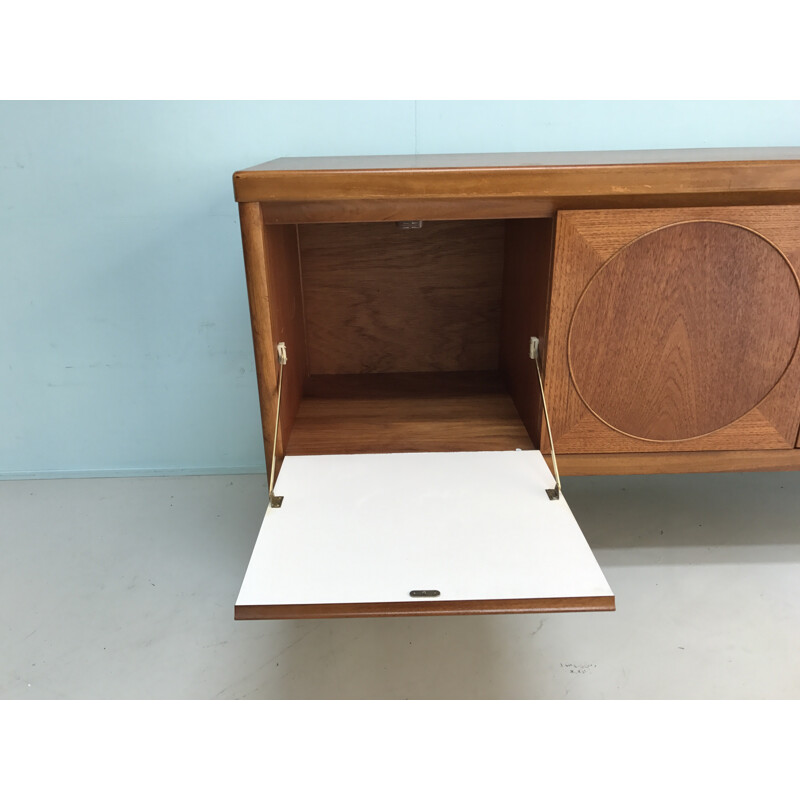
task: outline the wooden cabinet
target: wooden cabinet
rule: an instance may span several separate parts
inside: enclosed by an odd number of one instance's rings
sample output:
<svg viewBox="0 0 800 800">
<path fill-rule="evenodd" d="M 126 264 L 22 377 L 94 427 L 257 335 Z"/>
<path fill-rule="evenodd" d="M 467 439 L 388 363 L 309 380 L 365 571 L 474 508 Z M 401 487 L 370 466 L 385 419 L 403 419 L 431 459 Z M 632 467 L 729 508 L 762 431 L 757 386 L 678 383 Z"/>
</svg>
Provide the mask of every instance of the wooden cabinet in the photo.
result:
<svg viewBox="0 0 800 800">
<path fill-rule="evenodd" d="M 800 419 L 800 286 L 800 150 L 761 151 L 502 155 L 344 159 L 283 159 L 236 173 L 265 448 L 273 496 L 236 607 L 237 618 L 485 613 L 614 609 L 614 597 L 556 483 L 542 399 L 546 402 L 562 474 L 797 468 Z M 532 336 L 539 342 L 544 379 L 532 358 Z"/>
<path fill-rule="evenodd" d="M 531 325 L 543 323 L 552 225 L 540 220 L 485 220 L 282 225 L 264 224 L 257 207 L 243 208 L 243 227 L 268 466 L 280 471 L 273 491 L 281 503 L 269 508 L 236 606 L 241 619 L 344 616 L 612 610 L 615 599 L 563 496 L 551 499 L 555 481 L 531 436 L 539 424 L 539 387 L 528 352 Z M 543 256 L 532 266 L 527 249 L 532 244 Z M 286 364 L 278 359 L 278 343 L 285 348 Z"/>
</svg>

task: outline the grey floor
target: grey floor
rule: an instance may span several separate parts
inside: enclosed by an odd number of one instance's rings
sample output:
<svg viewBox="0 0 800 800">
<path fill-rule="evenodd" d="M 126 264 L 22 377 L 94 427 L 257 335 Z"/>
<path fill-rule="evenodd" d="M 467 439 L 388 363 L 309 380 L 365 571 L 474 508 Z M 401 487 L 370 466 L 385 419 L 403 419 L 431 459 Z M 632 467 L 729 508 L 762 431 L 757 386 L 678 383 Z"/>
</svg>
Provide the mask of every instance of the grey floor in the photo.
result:
<svg viewBox="0 0 800 800">
<path fill-rule="evenodd" d="M 8 481 L 0 483 L 0 698 L 800 698 L 800 473 L 567 478 L 564 491 L 618 598 L 615 613 L 347 620 L 233 622 L 233 605 L 265 506 L 266 487 L 264 475 L 195 477 Z"/>
</svg>

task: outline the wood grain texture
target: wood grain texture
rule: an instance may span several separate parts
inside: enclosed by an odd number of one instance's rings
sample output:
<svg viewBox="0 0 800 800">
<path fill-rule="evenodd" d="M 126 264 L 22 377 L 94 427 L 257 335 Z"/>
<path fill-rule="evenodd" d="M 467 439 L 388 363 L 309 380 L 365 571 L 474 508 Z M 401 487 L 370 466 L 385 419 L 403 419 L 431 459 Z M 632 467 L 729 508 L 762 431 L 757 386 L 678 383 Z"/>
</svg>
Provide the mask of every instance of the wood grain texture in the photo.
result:
<svg viewBox="0 0 800 800">
<path fill-rule="evenodd" d="M 272 331 L 273 351 L 278 342 L 286 342 L 288 362 L 284 369 L 280 416 L 280 425 L 283 444 L 288 441 L 303 392 L 303 386 L 307 374 L 306 341 L 302 283 L 298 251 L 297 228 L 293 225 L 265 225 L 264 230 Z M 270 424 L 270 437 L 274 428 L 274 417 Z"/>
<path fill-rule="evenodd" d="M 586 167 L 628 165 L 685 164 L 697 163 L 787 161 L 800 160 L 800 147 L 735 147 L 731 148 L 699 148 L 589 151 L 557 151 L 514 153 L 405 154 L 356 156 L 282 157 L 245 169 L 241 173 L 256 173 L 268 171 L 372 171 L 424 169 L 428 170 L 531 167 Z"/>
<path fill-rule="evenodd" d="M 505 267 L 504 271 L 500 363 L 510 394 L 534 445 L 539 447 L 541 419 L 541 397 L 535 364 L 529 357 L 529 337 L 536 335 L 544 342 L 549 289 L 553 236 L 552 220 L 509 220 L 506 224 Z"/>
<path fill-rule="evenodd" d="M 240 203 L 239 210 L 245 268 L 260 404 L 263 442 L 268 471 L 271 460 L 274 426 L 274 418 L 277 396 L 277 365 L 275 355 L 267 272 L 267 249 L 259 203 Z M 283 437 L 279 431 L 278 456 L 283 457 Z"/>
<path fill-rule="evenodd" d="M 238 172 L 233 176 L 236 201 L 262 201 L 266 219 L 274 222 L 357 221 L 412 218 L 443 219 L 534 217 L 553 214 L 557 209 L 653 205 L 671 206 L 670 198 L 680 196 L 682 205 L 701 205 L 706 195 L 716 204 L 800 203 L 800 148 L 726 149 L 725 150 L 641 151 L 586 153 L 553 153 L 435 156 L 407 156 L 354 159 L 284 159 Z"/>
<path fill-rule="evenodd" d="M 296 227 L 292 225 L 264 226 L 258 204 L 239 204 L 240 219 L 260 403 L 263 439 L 267 469 L 271 463 L 277 404 L 278 369 L 276 346 L 279 341 L 285 341 L 290 360 L 285 368 L 281 402 L 281 424 L 278 434 L 277 471 L 280 465 L 301 397 L 306 373 L 305 336 Z"/>
<path fill-rule="evenodd" d="M 602 422 L 630 436 L 657 441 L 672 441 L 702 436 L 730 424 L 757 406 L 781 379 L 794 354 L 800 335 L 800 287 L 789 263 L 771 243 L 749 229 L 723 222 L 680 222 L 648 232 L 621 249 L 594 275 L 578 302 L 569 330 L 568 357 L 572 382 L 585 404 Z"/>
<path fill-rule="evenodd" d="M 299 227 L 306 314 L 309 369 L 312 374 L 339 374 L 378 372 L 456 371 L 497 370 L 498 362 L 504 229 L 502 221 L 426 223 L 420 230 L 402 230 L 393 224 L 311 225 Z"/>
<path fill-rule="evenodd" d="M 767 471 L 800 470 L 800 449 L 784 449 L 782 450 L 752 451 L 687 452 L 637 453 L 605 453 L 563 454 L 557 452 L 559 471 L 565 476 L 694 473 Z M 552 469 L 551 456 L 544 455 L 546 461 Z"/>
<path fill-rule="evenodd" d="M 691 221 L 726 222 L 744 226 L 767 238 L 794 264 L 800 256 L 800 207 L 756 208 L 674 209 L 559 213 L 548 333 L 551 358 L 546 371 L 546 391 L 552 410 L 557 453 L 645 452 L 715 450 L 758 450 L 793 447 L 800 423 L 800 368 L 795 333 L 790 364 L 779 381 L 760 403 L 731 423 L 698 438 L 669 441 L 654 441 L 625 434 L 603 422 L 588 409 L 571 380 L 568 353 L 569 330 L 581 295 L 606 262 L 639 237 L 664 226 Z M 692 334 L 683 333 L 684 349 L 677 347 L 680 331 L 687 325 L 680 293 L 685 290 L 662 286 L 649 297 L 624 307 L 612 301 L 606 311 L 597 307 L 587 320 L 582 357 L 590 374 L 589 353 L 592 347 L 604 350 L 596 359 L 626 359 L 651 332 L 647 326 L 652 324 L 662 343 L 672 341 L 666 333 L 672 329 L 676 343 L 671 352 L 695 355 L 709 345 L 700 363 L 712 361 L 721 319 L 729 323 L 730 308 L 735 308 L 741 322 L 732 322 L 726 330 L 735 340 L 737 323 L 747 335 L 739 359 L 740 374 L 728 365 L 717 365 L 717 378 L 728 382 L 703 388 L 702 401 L 713 408 L 700 407 L 690 396 L 702 378 L 688 371 L 682 374 L 680 359 L 667 368 L 675 385 L 659 394 L 658 378 L 645 358 L 626 378 L 617 403 L 634 407 L 642 397 L 651 399 L 640 424 L 657 426 L 636 431 L 660 435 L 679 435 L 730 416 L 740 401 L 730 393 L 746 390 L 736 383 L 761 370 L 761 385 L 767 384 L 773 358 L 780 357 L 798 323 L 798 287 L 796 274 L 777 252 L 762 277 L 763 258 L 748 260 L 753 254 L 745 247 L 739 255 L 729 253 L 728 268 L 717 275 L 719 282 L 701 280 L 693 304 L 706 309 L 704 320 L 695 311 Z M 591 378 L 611 397 L 612 388 L 622 380 L 606 363 L 606 371 L 596 370 Z M 695 274 L 714 275 L 704 255 L 699 266 L 685 263 L 682 271 L 687 281 Z M 640 331 L 621 333 L 626 313 L 639 320 Z M 665 330 L 659 319 L 662 310 L 679 312 Z M 776 280 L 785 293 L 777 299 L 764 281 Z M 751 268 L 757 272 L 754 284 L 746 287 Z M 679 421 L 680 413 L 695 415 L 693 420 Z M 663 279 L 655 270 L 649 278 L 657 283 Z M 751 318 L 749 302 L 759 313 Z M 650 313 L 638 312 L 646 302 Z M 703 325 L 710 342 L 702 340 Z M 663 402 L 668 395 L 675 409 Z M 639 291 L 649 291 L 643 283 Z"/>
<path fill-rule="evenodd" d="M 551 218 L 560 210 L 651 208 L 712 207 L 728 204 L 734 206 L 781 205 L 800 204 L 800 190 L 777 190 L 759 189 L 746 191 L 718 191 L 696 194 L 682 192 L 628 195 L 624 194 L 568 195 L 536 197 L 488 197 L 482 196 L 438 198 L 373 198 L 326 201 L 314 200 L 262 202 L 262 213 L 266 223 L 330 223 L 399 221 L 411 219 L 436 220 L 475 220 L 529 218 Z"/>
<path fill-rule="evenodd" d="M 371 603 L 247 606 L 235 606 L 235 620 L 281 619 L 428 616 L 479 614 L 545 613 L 596 611 L 615 611 L 615 597 L 602 596 L 579 598 L 545 598 L 502 600 L 493 599 L 466 601 L 413 601 L 398 603 Z"/>
<path fill-rule="evenodd" d="M 533 449 L 530 439 L 497 372 L 491 373 L 438 373 L 310 376 L 286 450 L 288 455 L 406 452 L 429 452 Z"/>
</svg>

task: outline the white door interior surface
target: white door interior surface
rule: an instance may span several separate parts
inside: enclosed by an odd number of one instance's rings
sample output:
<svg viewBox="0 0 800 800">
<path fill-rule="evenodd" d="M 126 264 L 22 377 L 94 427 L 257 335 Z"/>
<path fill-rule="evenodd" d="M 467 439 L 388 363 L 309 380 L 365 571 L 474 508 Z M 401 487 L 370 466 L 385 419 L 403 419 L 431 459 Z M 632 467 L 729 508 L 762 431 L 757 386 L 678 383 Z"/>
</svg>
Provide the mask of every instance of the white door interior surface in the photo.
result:
<svg viewBox="0 0 800 800">
<path fill-rule="evenodd" d="M 614 610 L 614 596 L 563 496 L 551 501 L 545 491 L 555 483 L 540 451 L 509 451 L 305 456 L 286 456 L 274 492 L 284 497 L 281 508 L 268 508 L 236 604 L 237 619 L 543 611 Z M 413 597 L 411 591 L 437 592 L 432 597 Z"/>
</svg>

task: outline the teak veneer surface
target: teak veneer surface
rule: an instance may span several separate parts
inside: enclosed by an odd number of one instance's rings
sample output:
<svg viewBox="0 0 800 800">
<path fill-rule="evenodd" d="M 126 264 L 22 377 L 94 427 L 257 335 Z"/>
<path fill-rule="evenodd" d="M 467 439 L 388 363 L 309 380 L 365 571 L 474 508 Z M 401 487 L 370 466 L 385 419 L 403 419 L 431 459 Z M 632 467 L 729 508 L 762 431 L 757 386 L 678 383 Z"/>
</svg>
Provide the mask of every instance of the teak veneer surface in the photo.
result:
<svg viewBox="0 0 800 800">
<path fill-rule="evenodd" d="M 500 366 L 512 398 L 533 443 L 538 447 L 540 442 L 541 396 L 535 364 L 530 358 L 530 336 L 536 336 L 545 344 L 546 322 L 554 228 L 552 219 L 525 219 L 506 221 L 505 267 L 503 279 L 503 301 L 500 355 Z"/>
<path fill-rule="evenodd" d="M 410 154 L 353 156 L 282 157 L 236 172 L 236 174 L 269 171 L 371 171 L 382 170 L 503 168 L 524 167 L 599 166 L 719 162 L 776 161 L 800 160 L 800 147 L 737 147 L 733 148 L 689 148 L 589 151 L 558 151 L 502 153 Z"/>
<path fill-rule="evenodd" d="M 252 332 L 257 373 L 265 457 L 268 468 L 271 463 L 277 406 L 279 368 L 276 349 L 277 342 L 286 342 L 289 365 L 284 371 L 284 383 L 282 389 L 280 424 L 277 440 L 277 456 L 279 465 L 302 393 L 303 382 L 307 373 L 303 302 L 296 225 L 265 225 L 259 203 L 240 203 L 239 209 Z"/>
<path fill-rule="evenodd" d="M 793 264 L 800 263 L 800 207 L 726 207 L 673 209 L 560 212 L 558 216 L 548 328 L 549 355 L 545 383 L 557 453 L 638 453 L 666 451 L 759 450 L 794 448 L 800 423 L 799 286 Z M 629 265 L 626 250 L 635 256 Z"/>
<path fill-rule="evenodd" d="M 800 470 L 800 449 L 761 451 L 673 452 L 647 453 L 587 453 L 571 454 L 557 453 L 559 472 L 566 476 L 653 474 L 701 473 Z M 552 470 L 551 456 L 544 454 L 545 460 Z"/>
<path fill-rule="evenodd" d="M 431 373 L 310 376 L 286 450 L 286 455 L 470 451 L 532 449 L 533 445 L 498 373 Z"/>
<path fill-rule="evenodd" d="M 573 315 L 567 348 L 572 381 L 588 408 L 604 423 L 626 434 L 648 440 L 675 441 L 704 435 L 730 424 L 758 405 L 781 379 L 794 354 L 800 334 L 800 287 L 788 261 L 770 242 L 747 228 L 720 221 L 685 221 L 658 228 L 634 240 L 609 259 L 588 284 Z"/>
<path fill-rule="evenodd" d="M 505 225 L 504 221 L 426 222 L 420 229 L 404 230 L 393 223 L 303 225 L 298 227 L 306 321 L 309 374 L 342 374 L 380 372 L 468 371 L 497 370 L 498 362 Z"/>
<path fill-rule="evenodd" d="M 464 155 L 281 159 L 234 173 L 234 191 L 237 201 L 260 201 L 266 222 L 317 222 L 419 219 L 477 219 L 551 216 L 557 209 L 572 208 L 727 204 L 800 203 L 800 148 L 733 148 L 725 149 Z"/>
<path fill-rule="evenodd" d="M 450 430 L 440 438 L 443 447 L 476 446 L 474 420 L 485 420 L 484 437 L 513 446 L 549 445 L 540 435 L 538 399 L 524 352 L 528 334 L 547 324 L 543 342 L 548 396 L 565 474 L 798 468 L 800 371 L 796 362 L 763 401 L 737 421 L 713 433 L 670 443 L 640 437 L 624 435 L 586 410 L 577 391 L 569 398 L 557 387 L 568 384 L 552 373 L 569 369 L 567 333 L 578 297 L 560 295 L 576 257 L 594 271 L 635 236 L 676 220 L 711 219 L 748 226 L 775 244 L 795 267 L 800 261 L 800 147 L 695 150 L 281 159 L 235 173 L 234 182 L 240 207 L 266 448 L 270 453 L 277 384 L 274 345 L 283 336 L 293 340 L 278 454 L 293 435 L 292 417 L 300 414 L 298 450 L 317 451 L 311 442 L 329 420 L 345 421 L 342 435 L 324 439 L 334 452 L 380 451 L 405 441 L 408 447 L 427 446 L 441 412 L 427 410 L 418 385 L 398 391 L 397 385 L 372 382 L 366 396 L 351 397 L 353 375 L 343 375 L 346 386 L 325 388 L 314 378 L 302 387 L 308 373 L 325 372 L 325 358 L 339 371 L 495 368 L 494 363 L 456 356 L 457 335 L 440 336 L 450 363 L 430 361 L 432 349 L 414 364 L 398 349 L 381 364 L 373 356 L 400 328 L 385 329 L 366 346 L 355 343 L 368 358 L 355 368 L 329 344 L 322 345 L 322 368 L 311 366 L 314 320 L 310 345 L 296 311 L 309 320 L 308 310 L 303 308 L 303 265 L 291 237 L 315 226 L 294 224 L 424 219 L 431 234 L 430 220 L 452 220 L 464 230 L 466 248 L 479 245 L 493 219 L 506 227 L 498 356 L 506 388 L 484 394 L 472 387 L 446 401 L 466 404 L 475 414 L 471 420 L 447 419 Z M 580 235 L 550 275 L 548 235 L 550 220 L 560 209 L 581 209 Z M 376 315 L 392 303 L 370 291 L 367 274 L 353 274 L 355 293 L 362 292 L 361 313 L 372 303 Z M 398 413 L 392 432 L 382 429 L 379 406 L 372 406 L 369 419 L 358 422 L 354 403 L 388 403 L 387 416 Z M 320 230 L 319 243 L 328 238 L 333 247 L 318 249 L 320 267 L 329 267 L 337 236 Z M 326 308 L 321 296 L 313 299 L 321 312 L 319 332 L 332 325 L 339 310 Z M 494 314 L 499 249 L 493 249 L 491 302 L 481 312 Z M 509 393 L 531 436 L 520 437 L 519 419 L 509 414 Z M 491 336 L 481 335 L 467 347 L 489 347 Z M 464 304 L 458 313 L 462 334 L 468 330 Z M 378 263 L 389 269 L 392 259 L 378 249 Z M 550 293 L 546 280 L 554 280 L 553 308 L 547 309 Z M 436 278 L 431 261 L 422 282 Z M 314 257 L 312 253 L 310 289 L 314 295 Z M 320 270 L 321 285 L 330 278 Z M 401 302 L 414 306 L 410 294 Z M 565 223 L 574 230 L 577 217 Z M 530 294 L 530 306 L 520 299 Z"/>
<path fill-rule="evenodd" d="M 259 203 L 240 203 L 239 210 L 245 268 L 260 404 L 263 442 L 267 466 L 269 465 L 273 441 L 274 416 L 277 398 L 277 366 L 274 350 L 276 341 L 273 336 L 272 309 L 267 268 L 267 252 L 266 235 Z M 284 436 L 278 430 L 278 449 L 281 456 Z"/>
</svg>

